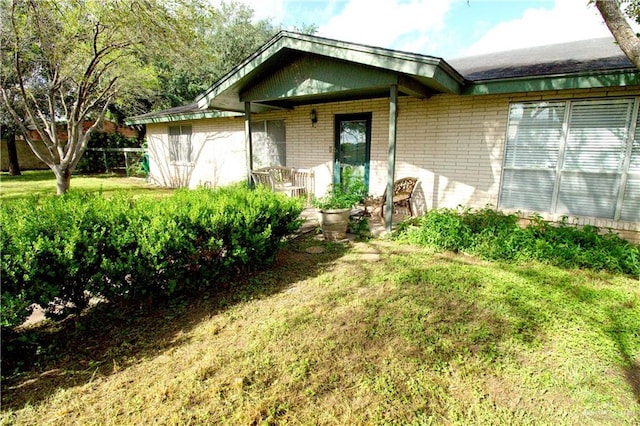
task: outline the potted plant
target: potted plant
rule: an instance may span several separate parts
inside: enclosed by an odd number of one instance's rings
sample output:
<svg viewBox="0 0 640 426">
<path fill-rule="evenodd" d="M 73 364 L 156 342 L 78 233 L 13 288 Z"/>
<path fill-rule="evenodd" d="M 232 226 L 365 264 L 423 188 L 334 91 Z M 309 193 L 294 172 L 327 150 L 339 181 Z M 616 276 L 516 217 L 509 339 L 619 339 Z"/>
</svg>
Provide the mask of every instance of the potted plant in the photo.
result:
<svg viewBox="0 0 640 426">
<path fill-rule="evenodd" d="M 326 194 L 322 197 L 313 200 L 313 204 L 318 210 L 318 219 L 325 239 L 332 241 L 341 240 L 345 238 L 349 223 L 349 219 L 352 207 L 356 204 L 362 202 L 367 195 L 367 189 L 362 178 L 353 175 L 352 168 L 348 167 L 343 170 L 341 182 L 332 184 Z"/>
</svg>

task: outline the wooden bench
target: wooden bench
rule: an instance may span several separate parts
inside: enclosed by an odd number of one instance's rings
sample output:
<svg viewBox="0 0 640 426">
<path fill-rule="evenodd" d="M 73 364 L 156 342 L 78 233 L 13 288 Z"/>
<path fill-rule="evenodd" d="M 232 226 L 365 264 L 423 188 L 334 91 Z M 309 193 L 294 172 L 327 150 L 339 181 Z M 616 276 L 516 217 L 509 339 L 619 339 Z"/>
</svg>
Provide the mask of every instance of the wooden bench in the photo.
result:
<svg viewBox="0 0 640 426">
<path fill-rule="evenodd" d="M 269 166 L 253 170 L 251 173 L 252 178 L 255 185 L 263 185 L 269 187 L 272 191 L 284 193 L 291 197 L 299 197 L 306 196 L 309 204 L 314 191 L 315 182 L 313 169 L 303 169 L 281 166 Z"/>
</svg>

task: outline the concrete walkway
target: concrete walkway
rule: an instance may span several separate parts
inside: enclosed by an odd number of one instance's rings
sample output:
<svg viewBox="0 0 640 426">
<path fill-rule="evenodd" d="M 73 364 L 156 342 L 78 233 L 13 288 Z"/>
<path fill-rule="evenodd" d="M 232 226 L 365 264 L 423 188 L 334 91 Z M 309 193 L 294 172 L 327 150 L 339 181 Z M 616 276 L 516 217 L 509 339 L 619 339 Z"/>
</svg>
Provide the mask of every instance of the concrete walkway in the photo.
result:
<svg viewBox="0 0 640 426">
<path fill-rule="evenodd" d="M 303 218 L 304 222 L 299 231 L 295 234 L 294 238 L 314 232 L 319 228 L 319 224 L 317 216 L 317 209 L 315 208 L 307 207 L 301 214 L 301 218 Z M 370 216 L 366 217 L 372 237 L 377 238 L 384 238 L 387 234 L 384 221 L 376 211 Z M 398 223 L 406 218 L 401 214 L 393 215 L 392 230 L 395 230 Z"/>
</svg>

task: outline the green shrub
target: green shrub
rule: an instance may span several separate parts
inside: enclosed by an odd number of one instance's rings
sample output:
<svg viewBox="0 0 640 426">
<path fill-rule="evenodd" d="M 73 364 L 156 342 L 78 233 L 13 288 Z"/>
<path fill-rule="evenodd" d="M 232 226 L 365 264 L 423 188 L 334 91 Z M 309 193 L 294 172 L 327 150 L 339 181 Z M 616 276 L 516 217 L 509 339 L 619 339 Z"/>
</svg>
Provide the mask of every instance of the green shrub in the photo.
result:
<svg viewBox="0 0 640 426">
<path fill-rule="evenodd" d="M 464 223 L 460 214 L 454 210 L 444 209 L 440 210 L 431 210 L 427 212 L 415 222 L 415 226 L 404 231 L 404 238 L 413 243 L 417 244 L 455 252 L 462 251 L 468 247 L 471 236 L 471 230 L 468 225 Z"/>
<path fill-rule="evenodd" d="M 2 326 L 8 327 L 20 324 L 28 314 L 27 306 L 35 302 L 46 308 L 48 316 L 53 316 L 61 304 L 70 309 L 84 309 L 90 296 L 100 296 L 111 299 L 157 298 L 198 291 L 229 279 L 235 274 L 268 265 L 274 260 L 283 238 L 296 230 L 300 224 L 298 217 L 302 209 L 301 202 L 261 188 L 252 191 L 240 185 L 212 191 L 206 189 L 176 191 L 172 197 L 134 199 L 121 193 L 107 200 L 99 194 L 79 194 L 72 192 L 63 196 L 29 200 L 23 203 L 6 203 L 0 209 L 3 226 L 0 232 L 0 248 L 2 255 Z"/>
<path fill-rule="evenodd" d="M 632 244 L 611 232 L 603 233 L 598 227 L 571 225 L 566 219 L 556 224 L 547 223 L 539 216 L 532 217 L 529 224 L 524 228 L 518 225 L 518 216 L 488 209 L 474 211 L 469 209 L 434 209 L 417 219 L 405 225 L 399 230 L 398 237 L 409 242 L 431 247 L 438 250 L 463 251 L 491 260 L 523 261 L 534 260 L 564 267 L 579 267 L 625 273 L 636 277 L 640 275 L 640 246 Z"/>
</svg>

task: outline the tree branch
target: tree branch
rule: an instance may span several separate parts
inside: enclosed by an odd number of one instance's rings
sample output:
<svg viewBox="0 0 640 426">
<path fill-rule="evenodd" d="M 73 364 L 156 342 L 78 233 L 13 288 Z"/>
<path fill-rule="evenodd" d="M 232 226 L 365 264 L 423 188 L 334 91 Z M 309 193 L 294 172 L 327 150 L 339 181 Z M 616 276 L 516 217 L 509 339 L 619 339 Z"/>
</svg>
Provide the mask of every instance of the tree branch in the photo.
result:
<svg viewBox="0 0 640 426">
<path fill-rule="evenodd" d="M 595 5 L 601 14 L 607 26 L 623 51 L 633 64 L 640 69 L 640 40 L 627 21 L 621 9 L 619 0 L 596 0 Z"/>
</svg>

